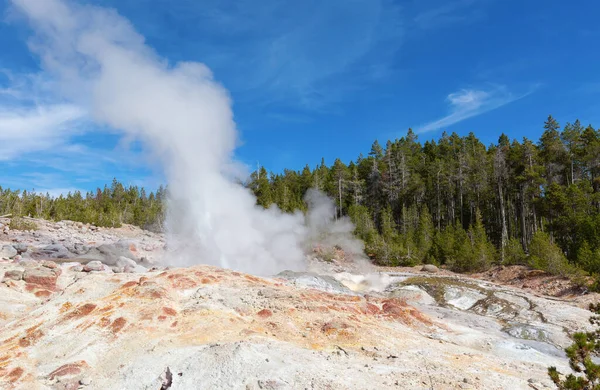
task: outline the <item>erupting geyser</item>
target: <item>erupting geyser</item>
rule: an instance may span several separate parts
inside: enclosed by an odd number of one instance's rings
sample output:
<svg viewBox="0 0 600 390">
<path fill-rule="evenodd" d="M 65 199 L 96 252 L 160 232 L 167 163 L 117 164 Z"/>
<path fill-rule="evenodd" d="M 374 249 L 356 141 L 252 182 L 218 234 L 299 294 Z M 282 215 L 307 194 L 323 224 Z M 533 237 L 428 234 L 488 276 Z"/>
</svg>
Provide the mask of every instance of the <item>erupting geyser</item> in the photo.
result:
<svg viewBox="0 0 600 390">
<path fill-rule="evenodd" d="M 174 251 L 169 261 L 178 265 L 207 263 L 259 274 L 272 274 L 285 269 L 297 270 L 304 267 L 303 242 L 309 234 L 302 213 L 284 214 L 275 208 L 264 210 L 255 205 L 255 198 L 247 189 L 231 180 L 228 174 L 236 163 L 233 158 L 237 135 L 229 96 L 226 90 L 214 80 L 210 71 L 205 65 L 193 62 L 183 62 L 171 65 L 152 50 L 126 19 L 111 10 L 90 6 L 84 6 L 61 0 L 11 0 L 27 17 L 36 34 L 30 42 L 31 50 L 40 56 L 44 68 L 54 79 L 62 96 L 84 107 L 96 122 L 108 125 L 142 141 L 153 154 L 161 160 L 168 181 L 170 196 L 167 223 L 171 238 L 169 245 Z"/>
</svg>

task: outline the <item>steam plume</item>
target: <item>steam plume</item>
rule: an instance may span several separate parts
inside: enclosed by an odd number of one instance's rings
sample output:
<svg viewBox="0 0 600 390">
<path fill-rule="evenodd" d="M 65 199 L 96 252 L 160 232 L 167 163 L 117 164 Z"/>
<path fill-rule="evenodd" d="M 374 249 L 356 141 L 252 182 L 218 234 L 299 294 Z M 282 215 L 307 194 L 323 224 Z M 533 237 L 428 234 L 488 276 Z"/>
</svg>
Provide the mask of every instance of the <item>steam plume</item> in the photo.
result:
<svg viewBox="0 0 600 390">
<path fill-rule="evenodd" d="M 27 17 L 36 34 L 30 42 L 31 50 L 40 56 L 44 69 L 55 77 L 62 95 L 87 109 L 94 120 L 120 130 L 143 141 L 162 162 L 169 184 L 171 196 L 168 217 L 169 229 L 174 238 L 169 244 L 179 254 L 170 260 L 178 265 L 208 263 L 259 274 L 271 274 L 284 269 L 304 268 L 303 244 L 310 235 L 301 213 L 285 214 L 274 208 L 266 210 L 257 207 L 253 195 L 246 189 L 230 180 L 224 170 L 234 165 L 233 156 L 237 135 L 227 91 L 213 80 L 210 70 L 201 63 L 183 62 L 172 65 L 157 55 L 127 21 L 112 10 L 75 4 L 65 0 L 11 0 Z M 322 230 L 333 214 L 319 206 L 323 199 L 320 194 L 309 217 L 310 225 Z M 321 212 L 329 213 L 325 220 L 316 218 Z M 348 231 L 347 223 L 342 230 Z"/>
<path fill-rule="evenodd" d="M 364 253 L 364 243 L 353 235 L 355 227 L 348 217 L 335 218 L 336 212 L 336 206 L 333 200 L 325 194 L 315 189 L 309 189 L 305 195 L 304 199 L 308 206 L 308 211 L 306 217 L 306 224 L 308 231 L 306 242 L 313 245 L 321 245 L 328 248 L 339 247 L 344 251 L 346 255 L 352 257 L 357 266 L 368 261 Z"/>
</svg>

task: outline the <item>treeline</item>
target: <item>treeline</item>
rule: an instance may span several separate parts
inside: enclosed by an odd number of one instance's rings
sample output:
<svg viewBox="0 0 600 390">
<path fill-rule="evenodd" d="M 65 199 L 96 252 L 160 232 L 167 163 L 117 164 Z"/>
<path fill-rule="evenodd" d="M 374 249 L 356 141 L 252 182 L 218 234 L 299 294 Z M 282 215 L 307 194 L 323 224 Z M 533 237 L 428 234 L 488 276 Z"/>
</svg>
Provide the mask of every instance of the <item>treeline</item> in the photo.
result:
<svg viewBox="0 0 600 390">
<path fill-rule="evenodd" d="M 403 138 L 387 142 L 384 148 L 376 140 L 367 157 L 361 155 L 347 165 L 337 158 L 330 167 L 323 162 L 312 170 L 308 165 L 301 171 L 286 170 L 281 174 L 268 174 L 264 167 L 254 172 L 246 184 L 256 194 L 258 204 L 267 207 L 274 204 L 286 211 L 305 207 L 301 199 L 308 188 L 314 187 L 324 191 L 337 201 L 338 215 L 349 215 L 356 225 L 356 233 L 365 241 L 368 254 L 380 265 L 410 265 L 426 262 L 445 264 L 457 271 L 480 271 L 495 263 L 528 265 L 561 274 L 576 266 L 592 273 L 600 273 L 600 132 L 591 126 L 584 127 L 578 120 L 561 128 L 551 115 L 543 125 L 543 133 L 537 142 L 528 139 L 512 140 L 502 133 L 497 143 L 486 146 L 472 133 L 466 136 L 444 133 L 439 140 L 420 143 L 412 129 Z"/>
<path fill-rule="evenodd" d="M 102 189 L 98 188 L 95 192 L 87 192 L 85 195 L 78 191 L 57 197 L 52 197 L 48 194 L 0 188 L 0 215 L 10 214 L 14 217 L 26 216 L 51 220 L 70 220 L 92 224 L 104 227 L 120 227 L 123 223 L 136 225 L 154 231 L 161 231 L 163 226 L 166 195 L 166 189 L 162 186 L 155 192 L 147 193 L 145 189 L 135 186 L 126 187 L 115 179 L 110 187 L 106 186 Z"/>
<path fill-rule="evenodd" d="M 366 157 L 362 155 L 347 165 L 337 158 L 330 167 L 323 161 L 313 169 L 307 166 L 301 171 L 285 170 L 280 174 L 268 173 L 264 167 L 253 173 L 245 184 L 256 196 L 258 205 L 268 207 L 274 204 L 287 212 L 307 208 L 302 198 L 309 188 L 319 188 L 337 201 L 337 216 L 350 216 L 356 226 L 356 234 L 365 241 L 367 254 L 378 264 L 394 266 L 424 263 L 444 264 L 456 271 L 466 272 L 483 270 L 494 264 L 524 264 L 559 274 L 578 269 L 600 275 L 600 131 L 576 121 L 561 128 L 551 115 L 545 122 L 540 140 L 511 140 L 503 133 L 496 143 L 486 146 L 472 133 L 466 136 L 444 133 L 440 139 L 421 143 L 411 129 L 404 137 L 386 143 L 385 148 L 375 141 Z M 56 198 L 33 192 L 0 189 L 0 215 L 28 216 L 56 220 L 67 219 L 104 226 L 119 226 L 125 222 L 153 230 L 162 230 L 165 212 L 166 189 L 162 186 L 154 193 L 135 186 L 125 187 L 115 179 L 111 186 L 84 194 L 77 192 Z"/>
</svg>

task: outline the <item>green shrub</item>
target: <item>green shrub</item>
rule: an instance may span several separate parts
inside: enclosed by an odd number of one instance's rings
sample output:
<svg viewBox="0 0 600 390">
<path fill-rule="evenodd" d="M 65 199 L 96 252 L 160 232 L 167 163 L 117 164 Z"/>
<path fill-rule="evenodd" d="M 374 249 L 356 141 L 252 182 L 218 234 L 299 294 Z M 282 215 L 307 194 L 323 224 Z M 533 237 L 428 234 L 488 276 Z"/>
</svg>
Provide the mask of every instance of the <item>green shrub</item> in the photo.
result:
<svg viewBox="0 0 600 390">
<path fill-rule="evenodd" d="M 568 274 L 573 270 L 561 249 L 551 241 L 549 236 L 544 232 L 539 231 L 534 234 L 529 247 L 530 254 L 529 263 L 531 267 L 542 270 L 554 275 L 564 275 Z"/>
<path fill-rule="evenodd" d="M 505 248 L 504 265 L 527 265 L 528 261 L 527 256 L 520 241 L 515 238 L 511 238 Z"/>
<path fill-rule="evenodd" d="M 34 221 L 28 220 L 24 218 L 18 217 L 14 217 L 16 218 L 12 218 L 9 224 L 9 228 L 13 230 L 19 230 L 24 231 L 33 230 L 37 230 L 38 228 L 37 224 Z"/>
<path fill-rule="evenodd" d="M 577 263 L 585 270 L 590 273 L 595 274 L 600 274 L 600 249 L 593 250 L 590 246 L 587 241 L 584 241 L 577 253 Z"/>
<path fill-rule="evenodd" d="M 492 244 L 488 240 L 479 212 L 478 211 L 475 224 L 466 231 L 460 226 L 447 226 L 440 234 L 436 234 L 432 248 L 431 257 L 437 259 L 442 263 L 447 265 L 449 269 L 455 272 L 474 272 L 483 271 L 489 268 L 494 262 L 496 258 L 496 251 Z"/>
</svg>

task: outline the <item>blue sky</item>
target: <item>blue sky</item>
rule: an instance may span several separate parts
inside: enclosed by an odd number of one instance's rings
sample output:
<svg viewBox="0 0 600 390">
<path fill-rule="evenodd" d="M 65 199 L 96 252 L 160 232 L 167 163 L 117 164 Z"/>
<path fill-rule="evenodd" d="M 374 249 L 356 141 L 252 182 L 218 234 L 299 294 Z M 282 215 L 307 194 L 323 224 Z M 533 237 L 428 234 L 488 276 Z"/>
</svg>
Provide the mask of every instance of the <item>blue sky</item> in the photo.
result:
<svg viewBox="0 0 600 390">
<path fill-rule="evenodd" d="M 411 1 L 369 0 L 286 1 L 280 0 L 81 0 L 77 2 L 114 8 L 133 25 L 155 51 L 170 62 L 196 61 L 208 64 L 216 79 L 229 90 L 240 137 L 236 158 L 253 168 L 258 162 L 269 170 L 300 169 L 306 164 L 316 166 L 323 156 L 328 164 L 337 156 L 348 162 L 362 152 L 366 154 L 375 138 L 382 142 L 403 136 L 410 126 L 417 131 L 421 141 L 439 137 L 443 130 L 465 134 L 473 131 L 486 144 L 496 141 L 501 131 L 518 140 L 525 136 L 537 140 L 548 113 L 563 123 L 577 119 L 600 127 L 600 24 L 600 3 L 585 0 L 572 7 L 567 1 L 459 0 L 415 0 Z M 0 186 L 62 193 L 74 189 L 88 190 L 109 183 L 114 176 L 125 182 L 154 188 L 163 181 L 160 170 L 135 140 L 123 138 L 118 129 L 99 127 L 86 120 L 86 114 L 65 101 L 57 101 L 50 92 L 52 84 L 27 46 L 31 31 L 6 0 L 0 0 Z"/>
</svg>

